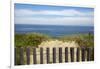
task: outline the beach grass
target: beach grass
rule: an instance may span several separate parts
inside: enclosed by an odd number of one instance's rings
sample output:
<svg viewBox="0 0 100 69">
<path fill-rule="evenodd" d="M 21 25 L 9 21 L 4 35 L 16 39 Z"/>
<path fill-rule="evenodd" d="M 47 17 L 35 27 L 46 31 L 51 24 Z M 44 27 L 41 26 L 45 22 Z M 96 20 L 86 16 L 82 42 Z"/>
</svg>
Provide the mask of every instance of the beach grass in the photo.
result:
<svg viewBox="0 0 100 69">
<path fill-rule="evenodd" d="M 38 49 L 40 47 L 46 48 L 47 47 L 52 48 L 53 47 L 57 47 L 58 46 L 59 47 L 63 46 L 62 47 L 66 46 L 69 47 L 67 46 L 72 47 L 70 46 L 74 47 L 78 47 L 76 46 L 83 47 L 94 47 L 94 34 L 88 34 L 90 33 L 84 34 L 80 34 L 66 35 L 58 37 L 53 37 L 45 34 L 37 33 L 30 33 L 26 34 L 15 34 L 15 46 L 17 49 L 17 53 L 16 51 L 17 57 L 17 62 L 16 62 L 18 66 L 20 62 L 19 59 L 19 51 L 20 47 L 23 47 L 24 48 L 24 52 L 25 54 L 25 49 L 28 47 L 33 47 L 31 48 L 36 47 Z M 93 56 L 91 57 L 94 57 L 94 54 L 92 54 Z M 26 60 L 23 61 L 26 62 Z M 57 46 L 55 46 L 56 44 Z M 70 44 L 72 45 L 69 45 Z"/>
<path fill-rule="evenodd" d="M 74 41 L 77 43 L 79 43 L 77 44 L 81 47 L 93 47 L 94 45 L 94 34 L 86 33 L 88 34 L 77 34 L 67 35 L 56 37 L 52 37 L 52 36 L 40 33 L 28 33 L 26 34 L 15 34 L 15 47 L 28 47 L 29 46 L 34 47 L 38 47 L 38 44 L 39 46 L 42 42 L 47 41 L 49 41 L 54 40 L 52 41 L 56 40 L 63 41 L 63 42 Z"/>
</svg>

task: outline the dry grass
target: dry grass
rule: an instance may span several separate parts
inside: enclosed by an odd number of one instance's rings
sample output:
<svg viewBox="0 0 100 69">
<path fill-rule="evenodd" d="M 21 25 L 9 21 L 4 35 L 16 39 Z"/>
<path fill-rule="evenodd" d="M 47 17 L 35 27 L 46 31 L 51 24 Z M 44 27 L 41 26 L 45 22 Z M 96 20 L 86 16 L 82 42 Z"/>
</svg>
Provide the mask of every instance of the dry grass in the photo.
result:
<svg viewBox="0 0 100 69">
<path fill-rule="evenodd" d="M 58 40 L 52 40 L 48 41 L 44 41 L 39 45 L 37 46 L 39 47 L 43 47 L 44 48 L 49 47 L 47 48 L 60 47 L 79 47 L 79 45 L 74 41 L 69 41 L 65 42 Z"/>
</svg>

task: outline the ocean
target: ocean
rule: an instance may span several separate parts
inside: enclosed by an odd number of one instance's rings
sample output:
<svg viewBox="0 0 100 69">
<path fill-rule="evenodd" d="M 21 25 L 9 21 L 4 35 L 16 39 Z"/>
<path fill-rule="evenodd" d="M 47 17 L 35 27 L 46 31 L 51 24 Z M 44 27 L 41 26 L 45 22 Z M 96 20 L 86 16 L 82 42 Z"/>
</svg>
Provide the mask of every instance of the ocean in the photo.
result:
<svg viewBox="0 0 100 69">
<path fill-rule="evenodd" d="M 94 33 L 94 27 L 92 26 L 67 26 L 57 25 L 59 26 L 55 25 L 39 25 L 25 24 L 15 24 L 15 33 L 21 34 L 32 33 L 33 32 L 46 34 L 52 36 L 61 36 L 68 35 L 77 34 L 90 33 L 88 32 L 93 33 Z"/>
</svg>

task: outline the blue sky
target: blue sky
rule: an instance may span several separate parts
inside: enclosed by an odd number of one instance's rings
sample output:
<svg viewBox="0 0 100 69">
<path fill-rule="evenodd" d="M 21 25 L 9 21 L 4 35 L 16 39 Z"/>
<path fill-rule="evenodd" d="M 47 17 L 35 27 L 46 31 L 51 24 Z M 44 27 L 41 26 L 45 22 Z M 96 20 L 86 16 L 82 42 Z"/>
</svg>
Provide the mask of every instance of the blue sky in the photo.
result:
<svg viewBox="0 0 100 69">
<path fill-rule="evenodd" d="M 94 22 L 94 9 L 92 8 L 84 8 L 80 7 L 64 6 L 55 6 L 45 5 L 41 5 L 25 4 L 20 4 L 16 3 L 15 6 L 15 13 L 14 11 L 15 17 L 15 24 L 34 24 L 49 25 L 74 25 L 89 26 L 93 26 Z"/>
</svg>

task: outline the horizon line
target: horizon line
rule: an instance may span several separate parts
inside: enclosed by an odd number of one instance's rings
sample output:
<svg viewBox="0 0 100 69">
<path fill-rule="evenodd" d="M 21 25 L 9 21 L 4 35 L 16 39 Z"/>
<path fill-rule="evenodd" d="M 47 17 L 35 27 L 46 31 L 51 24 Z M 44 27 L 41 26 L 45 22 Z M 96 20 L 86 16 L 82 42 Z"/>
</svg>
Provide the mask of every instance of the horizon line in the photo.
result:
<svg viewBox="0 0 100 69">
<path fill-rule="evenodd" d="M 58 25 L 54 24 L 56 25 L 52 24 L 23 24 L 26 25 L 46 25 L 57 26 L 90 26 L 94 27 L 94 23 L 93 25 Z M 14 24 L 19 24 L 22 25 L 20 23 L 16 23 Z"/>
</svg>

